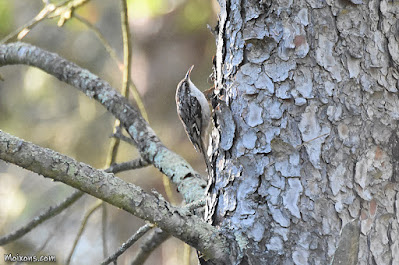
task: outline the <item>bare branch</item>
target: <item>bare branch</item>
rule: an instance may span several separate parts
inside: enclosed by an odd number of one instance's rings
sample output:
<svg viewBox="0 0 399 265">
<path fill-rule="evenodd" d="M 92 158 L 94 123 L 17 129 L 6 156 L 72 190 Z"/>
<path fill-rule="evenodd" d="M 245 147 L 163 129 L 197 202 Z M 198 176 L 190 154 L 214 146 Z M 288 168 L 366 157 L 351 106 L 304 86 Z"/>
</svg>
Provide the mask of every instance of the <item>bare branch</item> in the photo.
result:
<svg viewBox="0 0 399 265">
<path fill-rule="evenodd" d="M 149 256 L 156 248 L 170 237 L 170 235 L 158 228 L 151 231 L 150 235 L 146 238 L 144 240 L 141 244 L 140 248 L 137 253 L 133 259 L 131 263 L 131 265 L 139 265 L 144 264 L 144 263 Z"/>
<path fill-rule="evenodd" d="M 148 166 L 150 164 L 148 162 L 141 158 L 138 158 L 130 161 L 117 164 L 112 164 L 109 168 L 105 169 L 105 172 L 112 173 L 116 174 L 117 173 L 124 171 L 141 168 L 144 167 Z"/>
<path fill-rule="evenodd" d="M 26 234 L 45 221 L 57 215 L 75 202 L 81 197 L 82 197 L 84 193 L 80 191 L 75 191 L 74 193 L 58 205 L 49 207 L 46 211 L 43 212 L 38 216 L 34 218 L 28 223 L 17 230 L 11 233 L 0 238 L 0 245 L 4 245 L 16 240 Z"/>
<path fill-rule="evenodd" d="M 24 25 L 20 27 L 16 30 L 12 32 L 0 41 L 0 43 L 6 43 L 15 40 L 15 39 L 22 40 L 34 27 L 45 19 L 59 16 L 60 18 L 57 26 L 62 26 L 71 16 L 73 10 L 87 3 L 90 0 L 66 0 L 57 4 L 57 5 L 53 4 L 48 1 L 43 1 L 44 5 L 45 5 L 43 9 L 31 20 Z"/>
<path fill-rule="evenodd" d="M 127 5 L 126 0 L 120 0 L 121 8 L 121 23 L 122 33 L 123 45 L 124 63 L 123 76 L 121 93 L 124 97 L 128 97 L 129 93 L 128 86 L 129 86 L 128 82 L 130 78 L 131 64 L 132 53 L 131 52 L 131 46 L 130 31 L 128 23 L 128 18 Z"/>
<path fill-rule="evenodd" d="M 186 207 L 181 209 L 171 205 L 160 197 L 145 192 L 139 187 L 125 181 L 101 170 L 95 169 L 86 164 L 78 162 L 71 158 L 49 149 L 40 147 L 3 132 L 0 129 L 0 159 L 69 185 L 94 196 L 156 225 L 160 228 L 194 247 L 203 253 L 205 257 L 214 258 L 217 260 L 223 260 L 227 258 L 228 246 L 227 240 L 219 234 L 217 229 L 189 212 Z"/>
<path fill-rule="evenodd" d="M 146 260 L 152 252 L 153 251 L 161 244 L 168 239 L 170 235 L 167 233 L 158 228 L 150 232 L 152 233 L 145 238 L 144 238 L 138 251 L 133 259 L 131 263 L 131 265 L 139 265 L 144 264 Z M 196 209 L 205 205 L 205 200 L 200 200 L 195 202 L 186 205 L 183 207 L 189 211 Z"/>
<path fill-rule="evenodd" d="M 127 136 L 125 136 L 121 131 L 119 126 L 119 129 L 114 132 L 113 133 L 110 137 L 114 137 L 119 139 L 129 144 L 134 146 L 135 145 L 134 140 Z"/>
<path fill-rule="evenodd" d="M 71 250 L 66 261 L 66 264 L 69 265 L 77 245 L 86 227 L 88 221 L 91 216 L 96 210 L 100 208 L 103 203 L 103 201 L 99 200 L 92 206 L 93 207 L 86 212 L 83 218 L 79 229 L 75 239 Z"/>
<path fill-rule="evenodd" d="M 108 252 L 107 243 L 108 242 L 107 235 L 107 222 L 108 214 L 106 202 L 105 204 L 103 201 L 102 206 L 102 240 L 103 254 L 103 258 L 107 257 L 108 256 Z"/>
<path fill-rule="evenodd" d="M 129 86 L 128 81 L 130 80 L 131 60 L 131 49 L 130 32 L 128 26 L 127 3 L 123 0 L 121 0 L 121 23 L 123 40 L 124 62 L 121 93 L 123 97 L 128 98 L 129 94 Z M 108 167 L 115 162 L 117 153 L 119 148 L 120 142 L 119 138 L 112 138 L 106 162 L 106 167 Z M 113 133 L 120 132 L 120 120 L 116 119 L 114 123 L 113 129 Z"/>
<path fill-rule="evenodd" d="M 154 226 L 150 224 L 146 224 L 138 229 L 135 234 L 128 239 L 117 251 L 101 263 L 102 265 L 106 265 L 117 260 L 118 257 L 122 254 L 139 239 L 147 232 L 152 228 L 154 227 Z"/>
<path fill-rule="evenodd" d="M 53 4 L 45 3 L 44 7 L 33 19 L 9 34 L 0 41 L 0 43 L 6 43 L 17 38 L 20 40 L 21 39 L 27 35 L 34 26 L 48 17 L 48 15 L 56 9 L 56 6 Z"/>
<path fill-rule="evenodd" d="M 15 64 L 25 64 L 37 67 L 65 82 L 81 90 L 88 96 L 93 98 L 99 102 L 122 123 L 134 141 L 142 157 L 151 163 L 174 182 L 186 202 L 191 202 L 199 199 L 203 197 L 205 192 L 206 182 L 185 160 L 165 147 L 136 109 L 124 98 L 107 83 L 88 71 L 79 67 L 75 64 L 68 61 L 53 53 L 48 52 L 28 44 L 22 43 L 10 43 L 12 44 L 0 45 L 0 66 Z"/>
<path fill-rule="evenodd" d="M 124 67 L 123 66 L 122 62 L 119 60 L 115 50 L 114 50 L 106 39 L 97 27 L 96 27 L 87 20 L 84 18 L 80 16 L 75 13 L 73 17 L 77 19 L 80 22 L 84 24 L 90 29 L 91 29 L 100 41 L 110 56 L 115 62 L 117 65 L 119 70 L 122 72 Z M 148 115 L 146 111 L 142 100 L 137 88 L 131 79 L 129 79 L 129 91 L 131 92 L 134 99 L 141 114 L 143 115 L 144 119 L 148 121 Z"/>
</svg>

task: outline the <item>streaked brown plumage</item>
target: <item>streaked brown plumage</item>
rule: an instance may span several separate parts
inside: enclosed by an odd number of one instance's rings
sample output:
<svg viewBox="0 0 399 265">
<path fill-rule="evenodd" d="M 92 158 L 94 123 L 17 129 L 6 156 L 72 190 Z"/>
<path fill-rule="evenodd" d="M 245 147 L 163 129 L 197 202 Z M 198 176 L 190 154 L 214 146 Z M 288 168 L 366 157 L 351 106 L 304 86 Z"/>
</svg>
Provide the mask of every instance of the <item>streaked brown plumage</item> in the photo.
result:
<svg viewBox="0 0 399 265">
<path fill-rule="evenodd" d="M 177 113 L 191 142 L 194 146 L 196 150 L 203 154 L 209 171 L 210 169 L 208 164 L 208 160 L 205 149 L 203 139 L 206 133 L 210 119 L 210 111 L 209 106 L 204 94 L 191 82 L 190 77 L 191 72 L 194 66 L 191 66 L 186 75 L 180 82 L 177 87 L 176 94 Z"/>
</svg>

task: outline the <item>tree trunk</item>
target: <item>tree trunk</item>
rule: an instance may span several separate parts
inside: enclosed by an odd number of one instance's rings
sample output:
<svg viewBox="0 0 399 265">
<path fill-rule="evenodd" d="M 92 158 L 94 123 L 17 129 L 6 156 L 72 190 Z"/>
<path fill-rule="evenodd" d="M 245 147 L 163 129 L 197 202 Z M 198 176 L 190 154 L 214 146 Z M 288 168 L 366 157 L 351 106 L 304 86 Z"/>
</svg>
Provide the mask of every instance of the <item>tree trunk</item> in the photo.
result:
<svg viewBox="0 0 399 265">
<path fill-rule="evenodd" d="M 229 1 L 219 0 L 221 8 L 217 33 L 217 49 L 215 73 L 216 92 L 214 123 L 211 147 L 214 170 L 209 185 L 206 218 L 238 244 L 231 249 L 232 263 L 252 264 L 399 264 L 398 186 L 399 174 L 399 135 L 397 131 L 399 115 L 399 101 L 397 93 L 399 73 L 396 68 L 399 63 L 398 23 L 395 17 L 399 12 L 399 5 L 393 1 L 317 1 L 261 0 Z"/>
</svg>

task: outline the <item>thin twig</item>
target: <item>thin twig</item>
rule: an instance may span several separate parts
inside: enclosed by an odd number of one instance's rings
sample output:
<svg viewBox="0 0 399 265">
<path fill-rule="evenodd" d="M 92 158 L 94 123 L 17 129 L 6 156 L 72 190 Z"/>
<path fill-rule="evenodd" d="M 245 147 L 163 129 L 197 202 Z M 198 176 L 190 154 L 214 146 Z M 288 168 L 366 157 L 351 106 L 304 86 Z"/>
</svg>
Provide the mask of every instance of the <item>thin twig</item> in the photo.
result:
<svg viewBox="0 0 399 265">
<path fill-rule="evenodd" d="M 52 234 L 51 232 L 41 246 L 37 248 L 34 255 L 38 256 L 40 252 L 42 252 L 46 247 L 51 240 L 56 234 L 55 230 L 56 230 L 64 224 L 68 219 L 66 218 L 59 218 L 59 219 L 56 223 L 53 229 Z"/>
<path fill-rule="evenodd" d="M 122 245 L 117 251 L 101 263 L 101 265 L 105 265 L 110 263 L 116 261 L 117 258 L 122 254 L 139 239 L 147 232 L 152 228 L 155 226 L 151 224 L 146 224 L 137 230 L 135 234 L 131 237 L 124 243 Z"/>
<path fill-rule="evenodd" d="M 149 235 L 145 238 L 143 240 L 138 251 L 134 257 L 131 262 L 131 265 L 143 265 L 149 256 L 156 248 L 170 237 L 171 236 L 167 233 L 158 228 L 157 228 L 153 230 L 152 230 Z"/>
<path fill-rule="evenodd" d="M 125 0 L 121 0 L 121 21 L 123 49 L 124 66 L 123 71 L 122 82 L 121 95 L 127 99 L 129 95 L 129 87 L 128 80 L 130 79 L 131 61 L 131 47 L 130 32 L 128 23 L 127 4 Z M 106 166 L 107 168 L 115 162 L 120 142 L 119 138 L 112 138 L 111 140 L 110 149 L 107 157 Z M 120 131 L 120 120 L 116 119 L 114 124 L 113 131 L 114 134 Z"/>
<path fill-rule="evenodd" d="M 98 200 L 94 206 L 86 213 L 82 220 L 81 225 L 79 229 L 78 233 L 76 237 L 69 255 L 68 256 L 68 257 L 65 264 L 70 264 L 71 259 L 73 255 L 77 245 L 86 227 L 86 225 L 89 219 L 94 212 L 98 209 L 99 209 L 103 202 L 104 201 Z"/>
<path fill-rule="evenodd" d="M 110 167 L 115 162 L 118 150 L 119 149 L 120 139 L 118 138 L 113 137 L 111 139 L 105 165 L 106 168 Z M 113 134 L 117 131 L 120 126 L 120 122 L 119 120 L 115 120 L 113 127 Z"/>
<path fill-rule="evenodd" d="M 96 26 L 95 26 L 89 21 L 83 17 L 75 13 L 73 17 L 83 24 L 91 30 L 93 31 L 93 32 L 100 41 L 109 55 L 116 63 L 118 67 L 122 72 L 124 67 L 122 63 L 118 58 L 116 51 L 112 47 L 111 45 L 105 37 Z"/>
<path fill-rule="evenodd" d="M 130 161 L 117 164 L 112 164 L 109 168 L 105 169 L 106 172 L 111 173 L 118 173 L 124 171 L 141 168 L 144 167 L 148 166 L 149 164 L 147 161 L 142 158 L 138 158 Z"/>
<path fill-rule="evenodd" d="M 84 193 L 80 191 L 75 191 L 74 193 L 58 205 L 49 207 L 46 211 L 43 212 L 38 216 L 34 218 L 27 224 L 23 226 L 17 230 L 11 233 L 0 238 L 0 245 L 4 245 L 21 237 L 26 234 L 45 221 L 57 215 L 78 200 Z"/>
<path fill-rule="evenodd" d="M 112 132 L 114 133 L 110 136 L 113 137 L 118 138 L 123 141 L 131 145 L 135 146 L 135 144 L 132 138 L 128 137 L 124 135 L 119 131 L 115 132 Z"/>
<path fill-rule="evenodd" d="M 137 230 L 135 234 L 130 238 L 112 255 L 104 261 L 103 260 L 102 265 L 108 264 L 113 261 L 117 261 L 115 260 L 122 254 L 140 238 L 149 230 L 153 227 L 155 226 L 151 224 L 146 224 Z M 186 205 L 182 208 L 188 211 L 191 211 L 197 208 L 201 207 L 205 205 L 205 200 L 200 200 Z M 162 235 L 161 239 L 165 239 L 169 236 L 167 235 Z M 147 257 L 152 250 L 156 248 L 154 247 L 150 252 L 148 248 L 146 252 L 147 253 L 148 253 Z M 164 240 L 158 240 L 161 244 Z"/>
<path fill-rule="evenodd" d="M 146 259 L 154 249 L 167 239 L 169 236 L 168 234 L 157 228 L 157 232 L 152 233 L 142 244 L 139 251 L 132 262 L 132 264 L 143 264 Z M 108 264 L 114 261 L 122 254 L 132 245 L 148 231 L 155 225 L 150 224 L 146 224 L 137 230 L 137 232 L 130 238 L 112 255 L 100 264 L 104 265 Z M 185 205 L 184 207 L 187 211 L 191 211 L 197 208 L 201 207 L 205 205 L 205 200 L 201 200 Z M 187 245 L 189 248 L 190 250 L 190 245 Z"/>
<path fill-rule="evenodd" d="M 22 40 L 37 24 L 46 19 L 56 17 L 65 14 L 65 10 L 71 10 L 75 9 L 84 4 L 90 0 L 66 0 L 56 5 L 47 1 L 43 1 L 44 7 L 34 18 L 25 24 L 9 34 L 4 38 L 0 42 L 0 44 L 7 43 L 15 39 Z M 64 23 L 66 20 L 64 17 L 63 19 Z"/>
<path fill-rule="evenodd" d="M 0 44 L 6 43 L 11 41 L 17 38 L 20 40 L 27 35 L 28 32 L 36 25 L 43 20 L 47 18 L 50 13 L 55 10 L 56 6 L 53 4 L 45 4 L 44 8 L 31 20 L 25 24 L 14 31 L 10 33 L 0 41 Z M 23 36 L 19 37 L 22 32 L 24 32 Z"/>
<path fill-rule="evenodd" d="M 131 265 L 139 265 L 144 264 L 146 260 L 149 256 L 156 248 L 170 237 L 170 235 L 158 228 L 156 228 L 145 238 L 144 238 L 138 251 L 135 256 L 131 262 Z M 203 199 L 184 205 L 184 210 L 191 211 L 201 207 L 205 206 L 205 199 Z"/>
<path fill-rule="evenodd" d="M 48 17 L 51 18 L 59 17 L 59 19 L 57 23 L 57 26 L 62 27 L 67 21 L 71 19 L 74 13 L 74 10 L 82 6 L 90 1 L 91 0 L 70 0 L 65 2 L 65 4 L 64 4 L 53 11 Z"/>
<path fill-rule="evenodd" d="M 119 59 L 116 52 L 104 36 L 97 27 L 96 27 L 87 20 L 84 18 L 76 14 L 74 14 L 74 18 L 78 19 L 77 20 L 85 25 L 94 32 L 97 37 L 103 45 L 110 56 L 115 62 L 117 64 L 118 68 L 122 73 L 124 68 L 124 67 L 122 62 Z M 129 91 L 131 92 L 134 99 L 140 112 L 145 120 L 149 121 L 147 113 L 140 95 L 136 87 L 131 78 L 129 80 Z"/>
<path fill-rule="evenodd" d="M 107 257 L 108 256 L 108 252 L 107 243 L 108 242 L 107 235 L 107 216 L 108 218 L 107 204 L 103 202 L 102 205 L 102 236 L 103 254 L 103 258 Z"/>
<path fill-rule="evenodd" d="M 131 49 L 132 45 L 131 44 L 129 24 L 128 13 L 127 8 L 127 4 L 126 0 L 122 0 L 120 1 L 121 5 L 121 23 L 122 33 L 124 61 L 123 64 L 124 65 L 123 74 L 121 94 L 125 97 L 128 97 L 129 93 L 128 86 L 128 82 L 130 78 L 131 64 L 131 60 L 132 56 Z"/>
<path fill-rule="evenodd" d="M 128 28 L 127 15 L 127 9 L 126 2 L 122 1 L 122 10 L 121 19 L 123 40 L 124 54 L 124 63 L 122 83 L 121 93 L 123 97 L 128 98 L 129 92 L 129 87 L 128 80 L 130 80 L 131 58 L 131 52 L 130 33 Z M 108 168 L 115 163 L 120 143 L 120 138 L 112 138 L 111 141 L 106 161 L 106 167 Z M 104 257 L 106 257 L 105 253 L 107 252 L 106 247 L 106 237 L 105 233 L 106 219 L 106 213 L 104 205 L 103 207 L 102 217 L 103 221 L 103 251 Z M 96 35 L 99 36 L 100 41 L 104 41 L 104 45 L 108 51 L 112 51 L 111 47 L 99 31 L 100 30 L 95 30 Z M 121 125 L 120 120 L 116 119 L 114 123 L 113 130 L 114 134 L 121 131 L 120 125 Z M 89 22 L 81 19 L 89 28 L 93 28 Z M 112 54 L 116 59 L 116 54 L 114 51 Z"/>
</svg>

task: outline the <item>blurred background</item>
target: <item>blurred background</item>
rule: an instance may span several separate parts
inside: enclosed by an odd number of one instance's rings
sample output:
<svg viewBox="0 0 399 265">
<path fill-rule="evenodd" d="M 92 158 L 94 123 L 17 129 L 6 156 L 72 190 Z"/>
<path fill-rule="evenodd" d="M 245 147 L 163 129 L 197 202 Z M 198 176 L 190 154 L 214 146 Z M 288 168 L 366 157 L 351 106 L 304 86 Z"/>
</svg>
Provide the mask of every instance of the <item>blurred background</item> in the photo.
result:
<svg viewBox="0 0 399 265">
<path fill-rule="evenodd" d="M 188 139 L 176 114 L 175 97 L 176 86 L 191 65 L 195 65 L 191 78 L 202 91 L 212 86 L 207 80 L 212 68 L 212 57 L 215 52 L 215 40 L 206 25 L 216 26 L 218 6 L 215 0 L 128 0 L 129 18 L 133 44 L 132 78 L 143 100 L 151 126 L 165 145 L 183 157 L 200 173 L 205 173 L 205 165 L 201 156 L 197 154 Z M 60 82 L 55 78 L 37 69 L 24 66 L 0 67 L 0 74 L 5 81 L 0 81 L 0 129 L 35 144 L 52 149 L 98 168 L 104 168 L 106 157 L 108 151 L 114 118 L 100 105 L 72 87 Z M 122 74 L 94 33 L 86 26 L 75 19 L 68 20 L 62 28 L 57 26 L 57 19 L 47 19 L 35 26 L 23 41 L 56 53 L 91 71 L 119 90 L 121 85 Z M 46 208 L 59 202 L 72 193 L 73 189 L 4 162 L 0 160 L 0 236 L 7 234 L 26 223 Z M 92 196 L 84 196 L 70 208 L 46 222 L 15 242 L 0 247 L 1 265 L 5 253 L 57 255 L 57 264 L 63 264 L 71 249 L 82 219 L 87 210 L 97 201 Z M 93 0 L 75 11 L 98 28 L 117 52 L 118 57 L 122 62 L 122 49 L 119 1 Z M 0 0 L 0 40 L 38 15 L 43 7 L 43 0 Z M 101 210 L 97 210 L 91 218 L 70 264 L 99 264 L 102 259 L 101 224 Z M 136 231 L 144 222 L 108 204 L 108 252 L 112 253 Z M 166 197 L 160 172 L 152 167 L 121 173 L 117 176 L 148 190 L 155 189 Z M 169 239 L 151 255 L 145 264 L 183 264 L 183 243 L 176 239 Z M 139 157 L 133 146 L 122 143 L 117 158 L 118 163 Z M 128 264 L 139 244 L 136 244 L 118 259 L 118 264 Z M 196 254 L 192 253 L 191 264 L 196 264 Z M 177 195 L 177 204 L 182 199 Z"/>
</svg>

